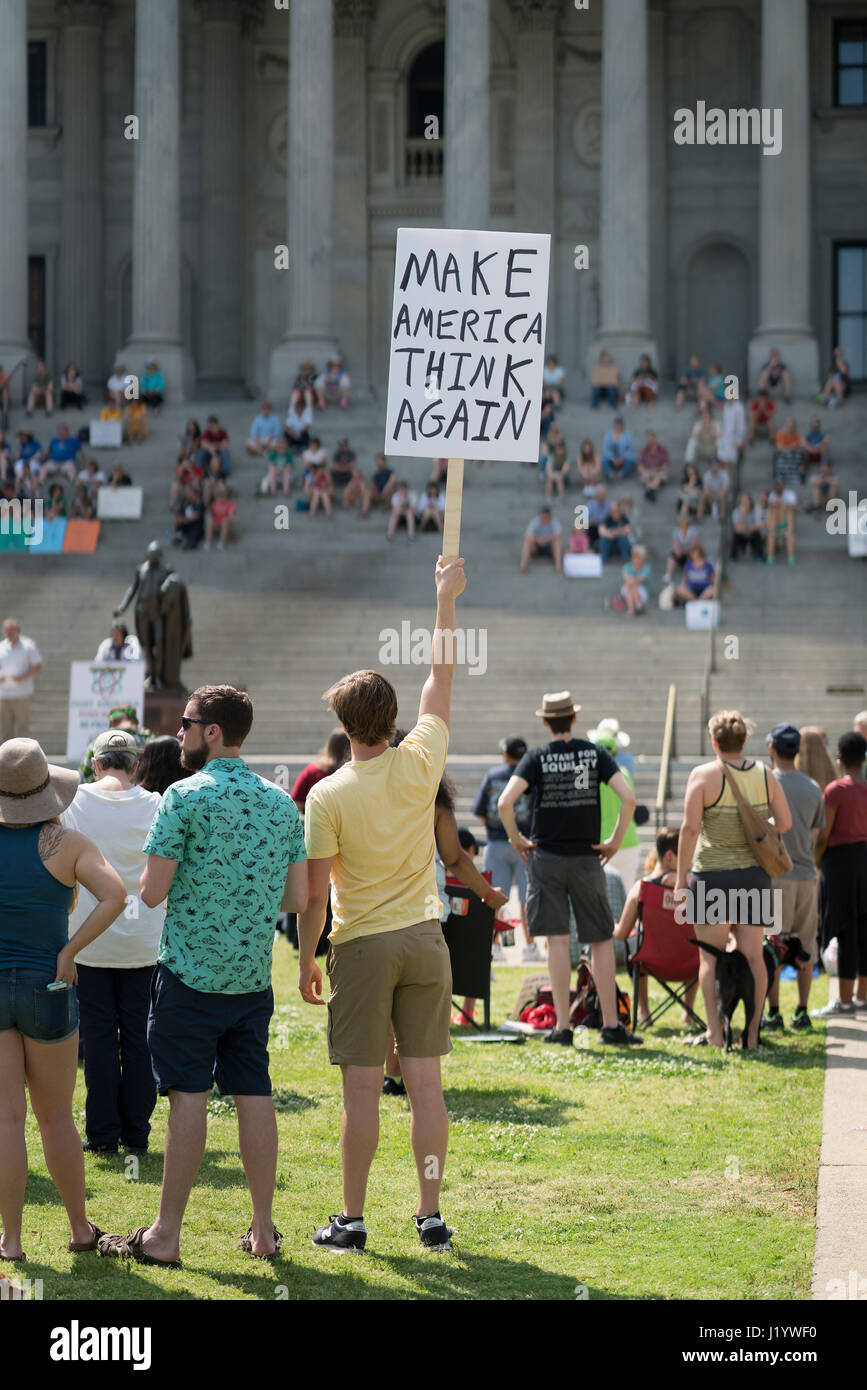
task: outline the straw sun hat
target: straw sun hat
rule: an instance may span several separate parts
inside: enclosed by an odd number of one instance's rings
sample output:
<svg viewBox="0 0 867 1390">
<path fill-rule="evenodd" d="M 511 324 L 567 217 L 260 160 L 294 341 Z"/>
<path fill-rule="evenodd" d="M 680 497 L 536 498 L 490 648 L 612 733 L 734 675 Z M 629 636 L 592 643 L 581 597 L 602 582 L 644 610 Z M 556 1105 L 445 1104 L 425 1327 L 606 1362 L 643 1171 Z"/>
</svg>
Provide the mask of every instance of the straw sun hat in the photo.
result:
<svg viewBox="0 0 867 1390">
<path fill-rule="evenodd" d="M 40 746 L 36 741 L 26 738 L 15 738 L 0 745 L 0 824 L 17 825 L 39 823 L 57 818 L 72 802 L 80 785 L 77 771 L 64 769 L 48 763 Z"/>
</svg>

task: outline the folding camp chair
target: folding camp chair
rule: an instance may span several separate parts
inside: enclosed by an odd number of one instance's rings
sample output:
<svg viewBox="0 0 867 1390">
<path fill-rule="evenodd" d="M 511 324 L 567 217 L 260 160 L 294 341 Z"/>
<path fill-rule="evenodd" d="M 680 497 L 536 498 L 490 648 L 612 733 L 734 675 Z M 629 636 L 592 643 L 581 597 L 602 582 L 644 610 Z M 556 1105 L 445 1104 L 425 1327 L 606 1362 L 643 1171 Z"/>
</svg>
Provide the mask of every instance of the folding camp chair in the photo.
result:
<svg viewBox="0 0 867 1390">
<path fill-rule="evenodd" d="M 633 1005 L 632 1030 L 636 1030 L 638 1010 L 638 986 L 641 975 L 648 976 L 660 984 L 668 997 L 651 1010 L 645 1027 L 652 1026 L 673 1004 L 680 1004 L 696 1024 L 703 1028 L 706 1024 L 686 1002 L 686 990 L 698 981 L 699 948 L 688 940 L 695 932 L 694 926 L 686 922 L 681 924 L 676 920 L 673 890 L 663 885 L 644 881 L 640 885 L 638 901 L 638 947 L 628 958 L 633 986 Z"/>
<path fill-rule="evenodd" d="M 454 995 L 482 1000 L 484 1010 L 483 1030 L 472 1018 L 465 1021 L 479 1031 L 489 1031 L 490 1027 L 490 987 L 491 957 L 494 934 L 494 913 L 469 889 L 454 879 L 446 878 L 446 891 L 452 903 L 452 911 L 443 926 L 443 932 L 450 953 Z M 490 872 L 484 875 L 490 883 Z M 454 1000 L 456 1009 L 460 1012 L 460 1006 Z"/>
</svg>

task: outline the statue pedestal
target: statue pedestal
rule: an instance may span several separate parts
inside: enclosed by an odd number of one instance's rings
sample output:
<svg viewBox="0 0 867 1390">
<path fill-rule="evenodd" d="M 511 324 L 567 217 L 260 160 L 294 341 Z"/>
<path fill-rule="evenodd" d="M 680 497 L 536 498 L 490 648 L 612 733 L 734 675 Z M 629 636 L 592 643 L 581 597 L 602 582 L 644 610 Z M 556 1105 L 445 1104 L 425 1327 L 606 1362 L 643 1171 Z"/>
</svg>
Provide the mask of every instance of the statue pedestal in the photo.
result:
<svg viewBox="0 0 867 1390">
<path fill-rule="evenodd" d="M 169 734 L 175 736 L 180 728 L 180 719 L 188 702 L 186 693 L 161 690 L 145 692 L 144 724 L 156 735 Z"/>
</svg>

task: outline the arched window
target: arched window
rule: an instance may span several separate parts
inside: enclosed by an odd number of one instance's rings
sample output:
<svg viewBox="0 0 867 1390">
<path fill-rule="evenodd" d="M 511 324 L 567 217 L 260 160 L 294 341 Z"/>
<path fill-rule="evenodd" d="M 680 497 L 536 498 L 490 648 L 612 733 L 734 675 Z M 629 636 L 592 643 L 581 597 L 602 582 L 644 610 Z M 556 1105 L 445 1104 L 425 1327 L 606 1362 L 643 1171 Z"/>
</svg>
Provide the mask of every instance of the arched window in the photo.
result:
<svg viewBox="0 0 867 1390">
<path fill-rule="evenodd" d="M 444 90 L 444 42 L 440 41 L 429 45 L 416 56 L 408 75 L 408 121 L 407 136 L 411 139 L 421 139 L 425 137 L 425 126 L 427 118 L 432 115 L 437 118 L 440 138 L 443 132 Z"/>
<path fill-rule="evenodd" d="M 444 42 L 439 41 L 426 46 L 416 57 L 408 74 L 407 89 L 406 176 L 408 181 L 427 180 L 441 178 L 443 163 L 444 63 Z"/>
</svg>

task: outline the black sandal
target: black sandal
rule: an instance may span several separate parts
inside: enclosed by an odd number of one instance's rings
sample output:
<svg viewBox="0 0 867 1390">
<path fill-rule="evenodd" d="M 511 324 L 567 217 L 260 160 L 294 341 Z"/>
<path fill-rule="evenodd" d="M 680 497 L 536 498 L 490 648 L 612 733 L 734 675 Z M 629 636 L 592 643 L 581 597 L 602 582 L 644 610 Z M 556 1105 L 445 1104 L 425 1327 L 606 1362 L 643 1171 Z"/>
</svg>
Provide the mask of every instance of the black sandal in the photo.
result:
<svg viewBox="0 0 867 1390">
<path fill-rule="evenodd" d="M 282 1234 L 277 1230 L 276 1225 L 272 1227 L 275 1244 L 275 1250 L 269 1254 L 257 1256 L 253 1254 L 252 1243 L 252 1223 L 248 1228 L 247 1232 L 240 1238 L 238 1244 L 240 1249 L 254 1258 L 261 1259 L 275 1259 L 280 1252 L 283 1238 Z"/>
<path fill-rule="evenodd" d="M 11 1257 L 0 1254 L 0 1262 L 12 1263 L 13 1264 L 23 1263 L 27 1261 L 26 1253 L 22 1252 L 20 1255 L 15 1257 Z"/>
<path fill-rule="evenodd" d="M 92 1238 L 89 1242 L 85 1243 L 68 1242 L 67 1248 L 69 1253 L 84 1253 L 97 1250 L 99 1241 L 105 1233 L 92 1222 L 87 1222 L 92 1232 Z"/>
<path fill-rule="evenodd" d="M 150 1255 L 143 1249 L 142 1238 L 148 1227 L 140 1227 L 126 1236 L 108 1235 L 104 1234 L 99 1238 L 97 1247 L 99 1255 L 124 1259 L 132 1259 L 145 1265 L 158 1266 L 176 1269 L 183 1268 L 180 1260 L 163 1260 Z"/>
</svg>

